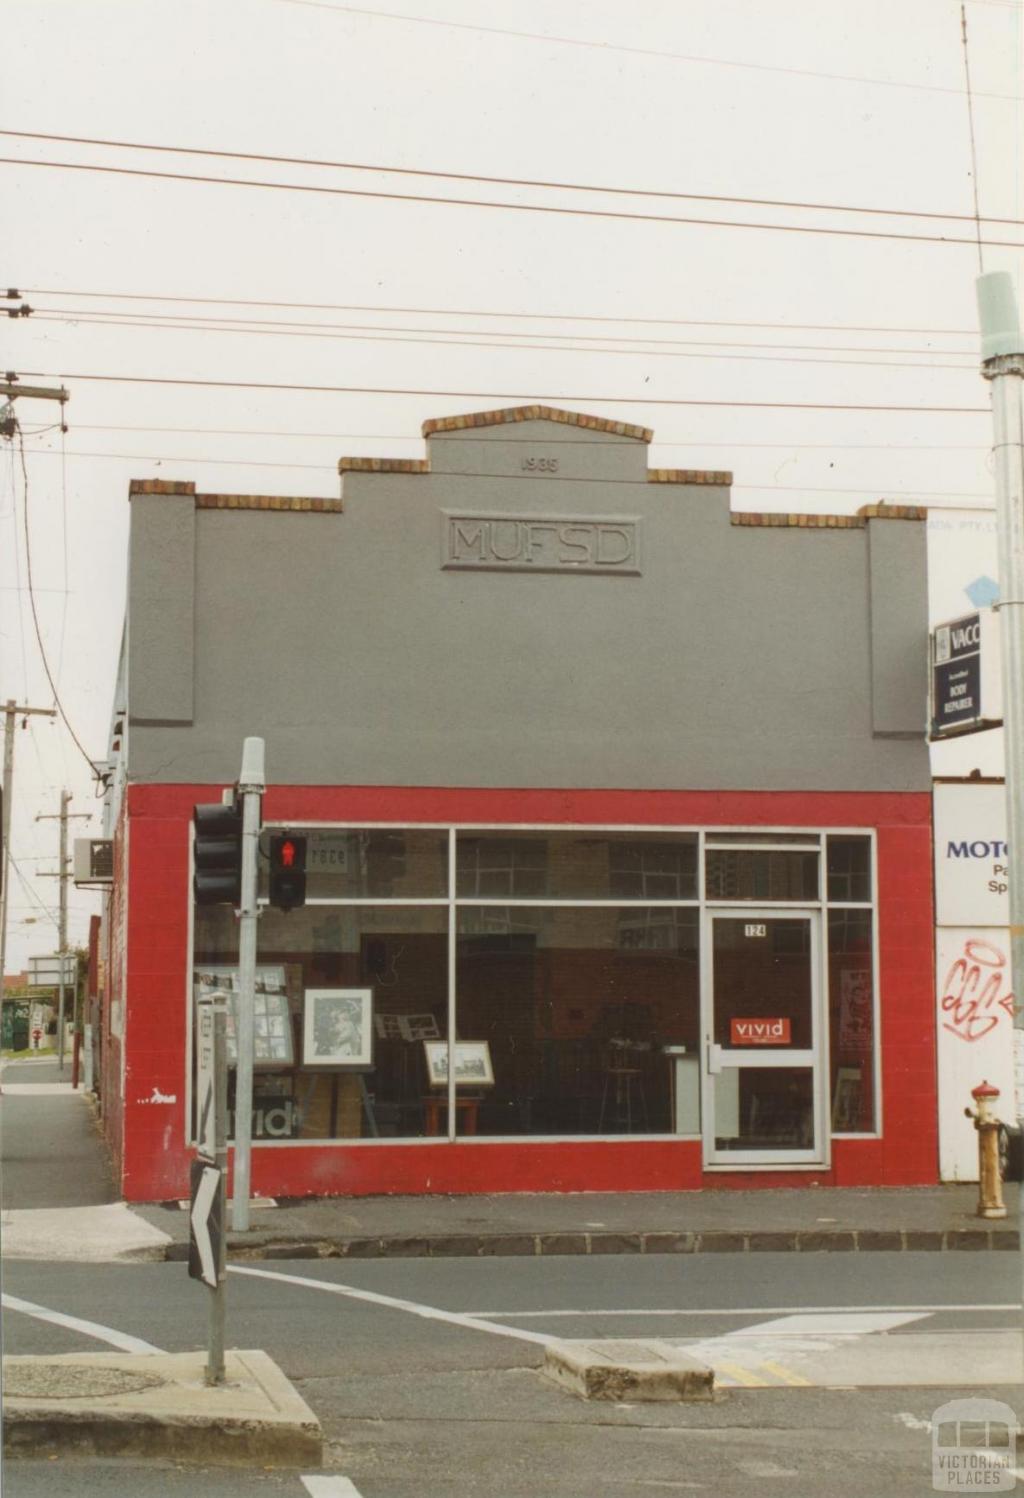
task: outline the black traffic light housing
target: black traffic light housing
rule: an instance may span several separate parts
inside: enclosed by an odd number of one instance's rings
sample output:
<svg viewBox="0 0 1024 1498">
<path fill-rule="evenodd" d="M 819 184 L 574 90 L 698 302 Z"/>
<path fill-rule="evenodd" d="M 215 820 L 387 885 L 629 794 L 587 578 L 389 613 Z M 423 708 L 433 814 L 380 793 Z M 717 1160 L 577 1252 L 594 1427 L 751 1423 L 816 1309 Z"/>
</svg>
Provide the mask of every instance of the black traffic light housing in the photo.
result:
<svg viewBox="0 0 1024 1498">
<path fill-rule="evenodd" d="M 232 803 L 196 804 L 193 815 L 194 836 L 194 872 L 193 889 L 195 905 L 206 906 L 227 903 L 237 907 L 241 902 L 242 831 L 243 819 L 241 805 Z"/>
<path fill-rule="evenodd" d="M 269 903 L 273 907 L 286 911 L 302 907 L 306 899 L 306 870 L 307 838 L 286 832 L 271 834 L 269 841 Z"/>
</svg>

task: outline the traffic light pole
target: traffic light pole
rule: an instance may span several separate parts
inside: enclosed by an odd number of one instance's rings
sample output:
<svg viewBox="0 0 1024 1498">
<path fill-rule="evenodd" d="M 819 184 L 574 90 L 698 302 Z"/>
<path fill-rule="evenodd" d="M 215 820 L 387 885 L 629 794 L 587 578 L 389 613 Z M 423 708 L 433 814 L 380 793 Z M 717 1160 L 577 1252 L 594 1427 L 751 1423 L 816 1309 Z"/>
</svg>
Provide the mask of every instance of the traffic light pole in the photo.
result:
<svg viewBox="0 0 1024 1498">
<path fill-rule="evenodd" d="M 982 376 L 991 383 L 994 434 L 993 444 L 1000 589 L 999 610 L 1002 664 L 1010 951 L 1012 991 L 1017 997 L 1013 1015 L 1013 1060 L 1017 1125 L 1024 1129 L 1024 925 L 1024 653 L 1024 345 L 1011 275 L 1006 272 L 991 272 L 979 277 L 976 283 L 982 336 Z M 1024 1185 L 1020 1192 L 1021 1227 L 1024 1231 Z M 1024 1278 L 1024 1236 L 1022 1232 L 1020 1273 Z"/>
<path fill-rule="evenodd" d="M 249 1230 L 254 1041 L 254 998 L 258 911 L 257 898 L 257 865 L 262 795 L 265 789 L 265 746 L 262 738 L 245 738 L 238 788 L 243 810 L 240 907 L 239 914 L 239 984 L 237 1030 L 237 1054 L 234 1122 L 234 1168 L 232 1202 L 232 1228 L 237 1232 Z"/>
</svg>

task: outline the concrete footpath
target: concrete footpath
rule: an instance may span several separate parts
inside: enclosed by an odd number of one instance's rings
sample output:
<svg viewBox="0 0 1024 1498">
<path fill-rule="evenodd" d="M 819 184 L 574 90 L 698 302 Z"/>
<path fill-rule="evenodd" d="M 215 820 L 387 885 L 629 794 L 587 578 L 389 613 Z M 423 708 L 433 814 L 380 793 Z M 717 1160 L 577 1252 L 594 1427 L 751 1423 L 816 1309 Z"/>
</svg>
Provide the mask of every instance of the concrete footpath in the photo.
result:
<svg viewBox="0 0 1024 1498">
<path fill-rule="evenodd" d="M 350 1258 L 740 1252 L 984 1251 L 1017 1249 L 1017 1187 L 1007 1187 L 1008 1219 L 989 1223 L 976 1217 L 977 1186 L 960 1185 L 928 1188 L 888 1189 L 823 1188 L 630 1193 L 523 1194 L 511 1195 L 345 1198 L 252 1203 L 249 1232 L 227 1234 L 230 1259 L 344 1257 Z M 164 1256 L 172 1260 L 187 1254 L 188 1214 L 177 1204 L 136 1207 L 138 1216 L 170 1237 Z"/>
<path fill-rule="evenodd" d="M 990 1223 L 976 1217 L 976 1185 L 881 1189 L 819 1188 L 736 1190 L 723 1177 L 721 1189 L 695 1191 L 291 1199 L 253 1201 L 248 1232 L 227 1234 L 231 1259 L 744 1252 L 976 1251 L 1017 1249 L 1017 1186 L 1007 1185 L 1008 1218 Z M 3 1073 L 3 1252 L 6 1257 L 72 1260 L 133 1258 L 179 1260 L 187 1257 L 189 1230 L 187 1202 L 128 1206 L 117 1201 L 105 1148 L 91 1103 L 59 1076 L 55 1062 L 8 1062 Z"/>
</svg>

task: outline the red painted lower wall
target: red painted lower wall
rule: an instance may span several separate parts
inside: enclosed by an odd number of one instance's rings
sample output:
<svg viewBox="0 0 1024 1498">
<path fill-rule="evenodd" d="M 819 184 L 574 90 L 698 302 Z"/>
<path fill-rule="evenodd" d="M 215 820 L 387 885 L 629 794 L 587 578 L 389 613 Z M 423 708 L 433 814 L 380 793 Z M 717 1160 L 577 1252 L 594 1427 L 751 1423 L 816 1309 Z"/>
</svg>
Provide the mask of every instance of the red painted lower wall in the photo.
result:
<svg viewBox="0 0 1024 1498">
<path fill-rule="evenodd" d="M 556 1191 L 723 1189 L 821 1184 L 890 1186 L 934 1183 L 938 1180 L 930 796 L 926 794 L 581 791 L 350 787 L 272 787 L 264 799 L 265 820 L 518 823 L 595 825 L 857 827 L 877 829 L 882 1089 L 882 1138 L 836 1140 L 830 1171 L 703 1172 L 698 1142 L 657 1139 L 436 1143 L 271 1144 L 253 1147 L 252 1184 L 256 1194 L 277 1196 Z M 190 1004 L 188 953 L 190 821 L 194 803 L 219 799 L 220 786 L 131 786 L 127 792 L 127 830 L 131 857 L 116 864 L 113 909 L 127 891 L 126 992 L 122 1188 L 126 1200 L 167 1200 L 187 1196 L 190 1153 L 185 1144 L 186 1028 Z M 120 1120 L 110 1115 L 107 1134 L 121 1134 Z M 111 942 L 110 984 L 115 977 Z"/>
</svg>

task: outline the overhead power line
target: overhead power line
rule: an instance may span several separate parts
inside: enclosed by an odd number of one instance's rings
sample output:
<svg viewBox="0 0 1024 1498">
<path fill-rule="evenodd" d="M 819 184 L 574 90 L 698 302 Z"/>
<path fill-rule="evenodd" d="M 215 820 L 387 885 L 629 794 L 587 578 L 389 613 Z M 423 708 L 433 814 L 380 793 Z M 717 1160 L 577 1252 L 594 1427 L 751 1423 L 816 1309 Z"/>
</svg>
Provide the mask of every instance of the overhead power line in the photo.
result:
<svg viewBox="0 0 1024 1498">
<path fill-rule="evenodd" d="M 410 326 L 406 325 L 312 322 L 284 319 L 226 317 L 203 313 L 161 313 L 50 306 L 33 308 L 32 316 L 61 317 L 69 321 L 99 319 L 123 321 L 127 325 L 178 325 L 263 331 L 280 330 L 296 335 L 309 331 L 337 331 L 349 333 L 438 335 L 442 341 L 470 335 L 532 341 L 507 346 L 530 348 L 538 339 L 559 337 L 558 332 L 550 332 Z M 950 348 L 893 348 L 821 343 L 805 344 L 705 338 L 665 338 L 647 334 L 621 335 L 572 333 L 560 335 L 575 344 L 600 344 L 643 345 L 642 352 L 652 345 L 674 348 L 751 348 L 774 351 L 801 351 L 896 355 L 900 354 L 967 357 L 970 351 Z"/>
<path fill-rule="evenodd" d="M 106 175 L 395 202 L 562 216 L 590 219 L 732 229 L 954 246 L 975 245 L 976 239 L 950 235 L 913 234 L 891 231 L 704 218 L 665 214 L 631 213 L 616 210 L 548 204 L 532 204 L 482 199 L 465 199 L 425 194 L 384 192 L 379 190 L 228 177 L 64 161 L 0 157 L 0 163 L 18 168 L 38 168 L 97 173 Z M 1024 249 L 1024 241 L 984 240 L 985 246 Z"/>
<path fill-rule="evenodd" d="M 77 458 L 148 462 L 163 464 L 226 466 L 304 470 L 337 474 L 336 464 L 268 462 L 258 458 L 229 459 L 195 455 L 123 453 L 101 451 L 91 452 L 69 452 L 67 456 Z M 821 484 L 794 485 L 734 483 L 731 487 L 734 492 L 849 494 L 863 495 L 876 492 L 880 486 L 874 483 L 852 487 L 839 487 Z M 922 498 L 964 498 L 993 500 L 991 492 L 914 489 L 906 491 L 886 487 L 886 499 L 915 500 Z M 501 481 L 503 476 L 490 472 L 461 469 L 453 472 L 434 467 L 431 471 L 435 477 L 451 477 Z M 590 478 L 586 482 L 648 487 L 648 479 Z M 545 484 L 578 483 L 578 478 L 566 475 L 544 475 L 540 482 Z M 59 451 L 40 451 L 37 456 L 60 456 Z"/>
<path fill-rule="evenodd" d="M 978 338 L 977 328 L 933 328 L 866 325 L 752 321 L 586 314 L 523 312 L 489 309 L 461 309 L 360 304 L 337 304 L 217 297 L 194 297 L 148 293 L 42 288 L 27 288 L 27 294 L 35 296 L 63 296 L 125 301 L 154 301 L 176 304 L 262 307 L 296 310 L 369 313 L 396 315 L 479 317 L 514 320 L 605 323 L 664 326 L 750 328 L 761 330 L 778 329 L 798 331 L 833 331 L 887 334 L 960 336 Z"/>
<path fill-rule="evenodd" d="M 811 357 L 798 354 L 743 354 L 712 351 L 699 352 L 682 349 L 630 349 L 603 347 L 582 348 L 563 343 L 512 344 L 505 340 L 468 339 L 456 335 L 440 338 L 386 329 L 376 333 L 307 332 L 271 328 L 216 326 L 196 322 L 173 325 L 142 318 L 116 320 L 97 314 L 61 314 L 42 312 L 36 314 L 36 321 L 69 324 L 81 327 L 98 326 L 179 332 L 197 332 L 239 336 L 300 337 L 322 340 L 497 349 L 521 352 L 548 352 L 640 358 L 664 358 L 758 362 L 778 362 L 849 367 L 967 371 L 976 376 L 978 363 L 947 364 L 889 359 L 885 360 Z"/>
<path fill-rule="evenodd" d="M 59 695 L 57 684 L 50 666 L 43 638 L 34 594 L 29 519 L 29 482 L 23 438 L 19 428 L 18 439 L 24 489 L 24 531 L 26 558 L 26 575 L 31 614 L 43 668 L 52 693 L 55 705 L 75 745 L 88 764 L 92 773 L 99 778 L 100 774 L 98 767 L 83 746 L 68 717 Z"/>
<path fill-rule="evenodd" d="M 60 378 L 93 382 L 207 388 L 245 389 L 315 393 L 403 396 L 437 399 L 464 399 L 494 401 L 521 401 L 527 403 L 629 404 L 663 407 L 717 407 L 733 409 L 792 409 L 809 410 L 884 411 L 925 414 L 989 414 L 989 407 L 942 406 L 877 403 L 844 403 L 718 400 L 645 396 L 601 396 L 589 394 L 554 394 L 535 391 L 476 391 L 472 390 L 320 385 L 305 383 L 267 382 L 62 372 Z M 25 371 L 31 378 L 48 377 L 37 372 Z"/>
<path fill-rule="evenodd" d="M 136 432 L 196 435 L 238 436 L 293 440 L 321 439 L 335 441 L 423 441 L 418 432 L 388 433 L 303 431 L 260 428 L 229 429 L 191 426 L 183 427 L 141 425 L 118 425 L 75 422 L 75 432 L 87 431 Z M 864 450 L 924 452 L 947 451 L 990 452 L 990 447 L 984 444 L 874 443 L 809 443 L 800 441 L 758 443 L 744 439 L 731 442 L 678 441 L 658 435 L 658 447 L 701 449 L 827 450 L 831 451 Z M 478 442 L 491 440 L 465 431 L 459 436 L 462 442 Z M 590 438 L 573 439 L 561 437 L 562 445 L 589 444 Z M 507 436 L 504 441 L 535 445 L 535 439 Z M 634 445 L 634 439 L 624 439 L 618 444 L 614 440 L 602 445 Z"/>
<path fill-rule="evenodd" d="M 427 177 L 448 181 L 616 196 L 669 199 L 676 201 L 725 203 L 748 207 L 771 207 L 792 210 L 975 222 L 975 214 L 769 198 L 590 183 L 461 172 L 425 167 L 419 168 L 231 150 L 26 131 L 0 128 L 0 136 L 82 145 L 99 146 L 103 148 L 308 167 L 404 177 Z M 981 215 L 986 222 L 1015 226 L 1024 225 L 1024 219 Z"/>
<path fill-rule="evenodd" d="M 751 63 L 582 38 L 574 38 L 445 20 L 437 18 L 386 12 L 318 0 L 277 0 L 277 2 L 321 10 L 342 12 L 374 19 L 445 28 L 556 45 L 591 49 L 605 53 L 621 53 L 667 61 L 679 61 L 694 65 L 728 68 L 821 80 L 935 93 L 961 95 L 963 90 L 944 86 L 804 69 L 764 63 Z M 972 2 L 1003 6 L 1008 9 L 1018 8 L 1006 0 L 972 0 Z M 1016 102 L 1019 96 L 993 93 L 979 96 Z"/>
</svg>

